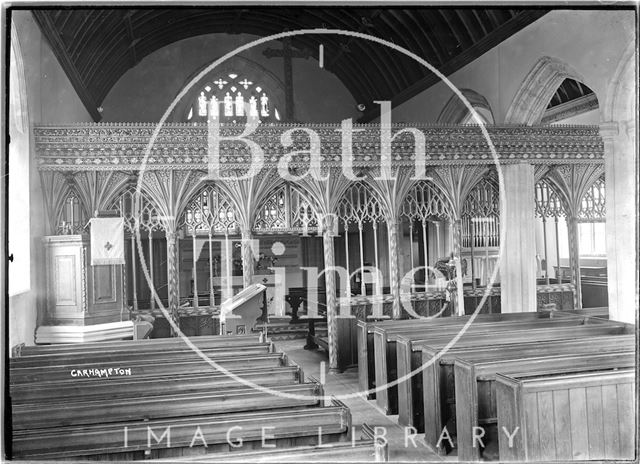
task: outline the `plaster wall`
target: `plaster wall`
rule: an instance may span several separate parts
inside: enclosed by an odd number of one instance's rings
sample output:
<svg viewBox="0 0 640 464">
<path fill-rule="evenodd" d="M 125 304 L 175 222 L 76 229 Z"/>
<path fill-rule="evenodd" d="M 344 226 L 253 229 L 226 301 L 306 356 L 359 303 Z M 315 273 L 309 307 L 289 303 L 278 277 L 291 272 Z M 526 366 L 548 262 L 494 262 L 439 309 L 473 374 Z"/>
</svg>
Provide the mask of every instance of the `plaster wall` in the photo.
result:
<svg viewBox="0 0 640 464">
<path fill-rule="evenodd" d="M 607 89 L 613 73 L 628 44 L 635 40 L 635 16 L 633 10 L 553 10 L 450 76 L 449 80 L 458 88 L 469 88 L 484 96 L 491 106 L 497 124 L 502 123 L 518 89 L 528 73 L 539 59 L 545 56 L 559 59 L 575 69 L 582 81 L 595 92 L 602 108 L 607 96 Z M 408 122 L 435 122 L 440 112 L 453 93 L 445 83 L 440 82 L 395 108 L 393 115 L 394 120 Z"/>
<path fill-rule="evenodd" d="M 16 53 L 9 65 L 21 69 L 23 99 L 27 107 L 26 127 L 23 134 L 14 132 L 10 146 L 9 177 L 10 191 L 18 194 L 10 196 L 9 211 L 11 220 L 28 224 L 29 236 L 29 283 L 23 290 L 10 296 L 8 325 L 9 348 L 21 343 L 33 345 L 39 311 L 43 311 L 45 280 L 43 247 L 41 238 L 48 233 L 44 210 L 43 193 L 36 165 L 32 129 L 37 124 L 67 124 L 77 122 L 89 122 L 91 119 L 29 11 L 12 11 L 12 39 L 17 41 Z M 11 280 L 12 270 L 10 266 L 8 275 Z M 11 176 L 12 170 L 16 176 Z"/>
<path fill-rule="evenodd" d="M 199 71 L 225 54 L 259 37 L 246 34 L 208 34 L 178 41 L 152 53 L 144 58 L 121 77 L 103 101 L 103 122 L 158 122 L 176 96 Z M 346 118 L 359 116 L 354 98 L 335 75 L 319 67 L 318 61 L 314 59 L 294 58 L 293 62 L 293 82 L 296 120 L 303 122 L 337 122 Z M 281 41 L 271 41 L 241 52 L 238 56 L 253 61 L 283 81 L 283 58 L 266 58 L 262 52 L 268 48 L 282 48 Z M 284 115 L 284 108 L 279 108 L 280 113 Z M 234 57 L 228 61 L 233 63 Z"/>
</svg>

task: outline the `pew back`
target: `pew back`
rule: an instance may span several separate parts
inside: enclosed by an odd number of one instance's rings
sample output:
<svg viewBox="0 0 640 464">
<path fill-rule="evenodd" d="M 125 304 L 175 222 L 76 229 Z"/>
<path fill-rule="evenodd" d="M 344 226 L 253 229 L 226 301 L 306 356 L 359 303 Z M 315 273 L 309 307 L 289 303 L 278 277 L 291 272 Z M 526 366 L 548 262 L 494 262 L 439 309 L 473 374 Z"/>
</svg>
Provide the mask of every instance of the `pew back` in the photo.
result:
<svg viewBox="0 0 640 464">
<path fill-rule="evenodd" d="M 499 434 L 499 447 L 500 459 L 504 461 L 548 461 L 634 459 L 636 422 L 635 413 L 635 369 L 622 369 L 617 371 L 583 373 L 570 375 L 526 376 L 496 374 L 496 384 L 498 425 L 507 429 L 511 435 L 518 428 L 511 443 L 504 434 Z"/>
</svg>

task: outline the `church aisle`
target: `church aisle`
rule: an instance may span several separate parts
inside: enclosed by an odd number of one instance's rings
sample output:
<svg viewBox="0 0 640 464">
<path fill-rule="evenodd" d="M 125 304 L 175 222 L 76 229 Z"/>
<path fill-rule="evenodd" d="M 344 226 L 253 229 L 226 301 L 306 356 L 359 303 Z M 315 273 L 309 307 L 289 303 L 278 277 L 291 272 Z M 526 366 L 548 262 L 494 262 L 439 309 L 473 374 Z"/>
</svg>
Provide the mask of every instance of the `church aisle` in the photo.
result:
<svg viewBox="0 0 640 464">
<path fill-rule="evenodd" d="M 440 462 L 445 460 L 428 449 L 422 442 L 422 434 L 415 436 L 412 443 L 410 431 L 406 432 L 404 427 L 399 425 L 397 421 L 397 415 L 386 416 L 376 405 L 374 401 L 368 401 L 361 397 L 352 397 L 340 400 L 351 410 L 353 424 L 356 429 L 356 439 L 360 435 L 362 424 L 365 423 L 371 427 L 379 427 L 379 435 L 385 433 L 389 444 L 389 462 Z M 351 368 L 340 374 L 330 374 L 328 370 L 328 360 L 325 352 L 321 350 L 304 350 L 305 340 L 295 339 L 297 340 L 279 341 L 274 342 L 277 351 L 286 353 L 290 360 L 300 365 L 307 377 L 311 376 L 321 381 L 321 363 L 325 362 L 324 386 L 326 395 L 344 395 L 358 391 L 358 375 L 357 368 Z"/>
</svg>

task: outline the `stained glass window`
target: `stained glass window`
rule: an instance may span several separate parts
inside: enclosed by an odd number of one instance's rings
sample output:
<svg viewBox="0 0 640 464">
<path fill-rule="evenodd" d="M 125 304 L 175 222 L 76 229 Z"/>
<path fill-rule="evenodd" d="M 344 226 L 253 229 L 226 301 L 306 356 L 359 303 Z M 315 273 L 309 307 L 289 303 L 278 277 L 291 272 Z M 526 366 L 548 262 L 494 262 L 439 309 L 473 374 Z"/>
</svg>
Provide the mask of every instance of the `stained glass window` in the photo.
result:
<svg viewBox="0 0 640 464">
<path fill-rule="evenodd" d="M 202 87 L 195 100 L 186 113 L 186 121 L 195 123 L 206 122 L 208 118 L 222 122 L 244 123 L 248 117 L 257 118 L 263 122 L 280 121 L 280 114 L 274 106 L 268 93 L 259 83 L 235 73 L 216 75 Z"/>
</svg>

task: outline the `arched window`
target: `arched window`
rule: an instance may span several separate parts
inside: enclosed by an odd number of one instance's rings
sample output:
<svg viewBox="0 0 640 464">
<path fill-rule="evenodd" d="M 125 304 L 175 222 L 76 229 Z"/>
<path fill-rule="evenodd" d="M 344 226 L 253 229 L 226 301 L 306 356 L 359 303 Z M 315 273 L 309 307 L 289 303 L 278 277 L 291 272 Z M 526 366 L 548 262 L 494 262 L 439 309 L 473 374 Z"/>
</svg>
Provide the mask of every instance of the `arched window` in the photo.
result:
<svg viewBox="0 0 640 464">
<path fill-rule="evenodd" d="M 256 79 L 251 80 L 236 73 L 227 73 L 215 75 L 202 86 L 191 106 L 187 109 L 186 122 L 205 122 L 210 118 L 221 122 L 234 123 L 243 123 L 248 116 L 258 118 L 261 122 L 280 121 L 280 113 L 272 104 L 269 90 L 264 88 Z"/>
</svg>

